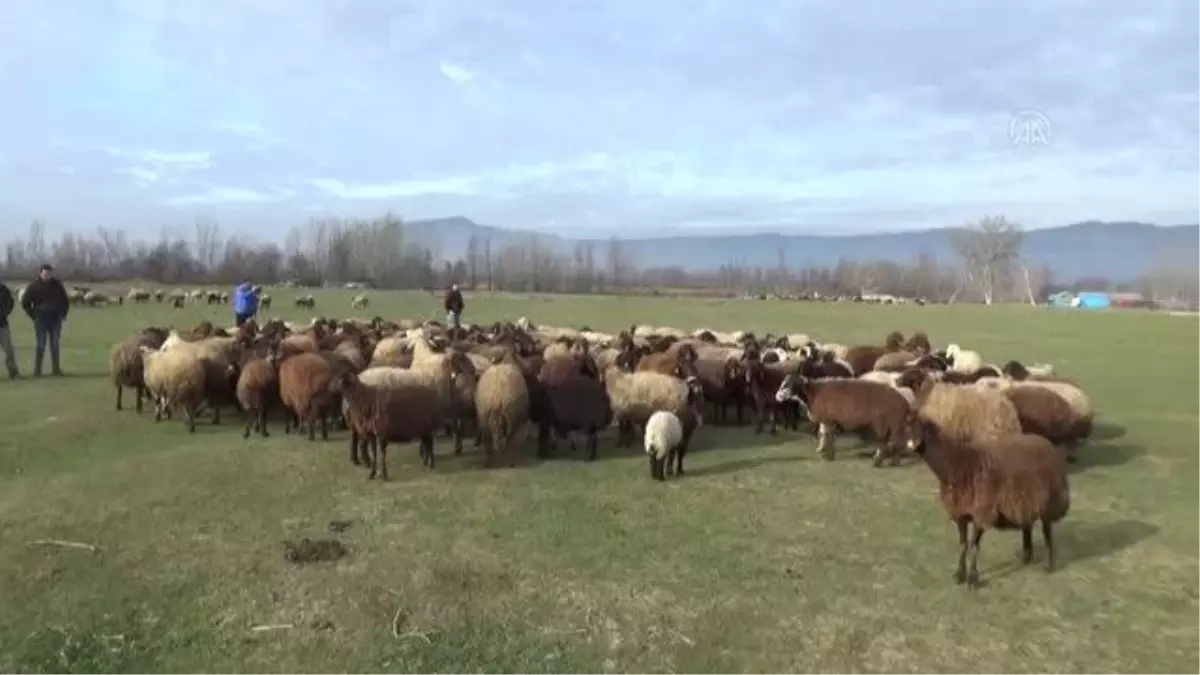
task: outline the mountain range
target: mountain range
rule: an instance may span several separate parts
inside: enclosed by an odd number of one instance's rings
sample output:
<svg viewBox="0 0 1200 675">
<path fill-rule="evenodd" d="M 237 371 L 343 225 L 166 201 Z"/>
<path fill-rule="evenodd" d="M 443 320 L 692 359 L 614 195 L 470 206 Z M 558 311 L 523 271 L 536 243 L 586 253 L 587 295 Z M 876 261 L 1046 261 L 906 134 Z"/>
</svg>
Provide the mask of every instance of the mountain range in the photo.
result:
<svg viewBox="0 0 1200 675">
<path fill-rule="evenodd" d="M 640 267 L 678 266 L 690 270 L 711 270 L 730 263 L 769 267 L 777 266 L 781 249 L 789 267 L 837 265 L 838 259 L 912 261 L 923 253 L 944 264 L 958 260 L 950 245 L 950 229 L 930 229 L 894 233 L 839 235 L 822 235 L 767 233 L 710 235 L 704 234 L 620 239 L 624 258 Z M 1168 258 L 1178 264 L 1181 259 L 1196 266 L 1200 249 L 1200 224 L 1163 226 L 1145 223 L 1090 221 L 1026 231 L 1022 247 L 1023 257 L 1034 265 L 1048 264 L 1058 280 L 1070 280 L 1088 277 L 1105 277 L 1115 280 L 1134 280 Z M 603 265 L 609 246 L 609 239 L 574 239 L 552 234 L 481 225 L 463 216 L 405 222 L 405 233 L 415 241 L 431 248 L 435 257 L 444 260 L 464 259 L 471 237 L 476 237 L 480 247 L 489 239 L 494 254 L 510 245 L 525 245 L 536 239 L 539 246 L 570 256 L 579 243 L 592 243 L 597 263 Z"/>
</svg>

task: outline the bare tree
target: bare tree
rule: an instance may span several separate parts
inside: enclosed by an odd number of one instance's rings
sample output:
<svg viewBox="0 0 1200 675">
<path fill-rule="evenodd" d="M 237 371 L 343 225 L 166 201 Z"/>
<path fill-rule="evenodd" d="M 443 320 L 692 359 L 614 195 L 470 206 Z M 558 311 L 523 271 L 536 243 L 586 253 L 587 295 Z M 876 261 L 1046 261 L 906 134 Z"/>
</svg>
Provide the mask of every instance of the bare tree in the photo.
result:
<svg viewBox="0 0 1200 675">
<path fill-rule="evenodd" d="M 966 282 L 978 290 L 985 304 L 991 305 L 994 301 L 998 282 L 1011 276 L 1013 265 L 1020 257 L 1023 231 L 1019 224 L 1008 221 L 1004 216 L 994 217 L 988 216 L 975 223 L 950 232 L 950 243 L 956 253 L 963 259 Z"/>
</svg>

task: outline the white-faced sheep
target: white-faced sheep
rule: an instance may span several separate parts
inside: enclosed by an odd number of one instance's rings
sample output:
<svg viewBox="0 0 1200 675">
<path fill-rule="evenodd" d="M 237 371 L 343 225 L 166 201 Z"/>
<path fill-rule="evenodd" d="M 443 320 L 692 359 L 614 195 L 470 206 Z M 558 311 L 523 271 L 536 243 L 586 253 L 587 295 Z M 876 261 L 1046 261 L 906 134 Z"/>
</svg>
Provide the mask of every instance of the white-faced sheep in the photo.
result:
<svg viewBox="0 0 1200 675">
<path fill-rule="evenodd" d="M 981 539 L 987 529 L 1020 529 L 1022 533 L 1022 561 L 1027 565 L 1032 559 L 1032 526 L 1039 521 L 1047 550 L 1047 569 L 1055 569 L 1055 551 L 1051 527 L 1068 513 L 1070 497 L 1065 460 L 1044 437 L 1032 434 L 1005 434 L 985 440 L 962 443 L 957 433 L 945 433 L 936 423 L 918 419 L 909 433 L 911 449 L 921 455 L 938 480 L 940 499 L 947 514 L 957 527 L 960 547 L 954 579 L 974 589 L 980 586 L 978 567 Z"/>
<path fill-rule="evenodd" d="M 817 425 L 819 437 L 818 451 L 827 461 L 835 458 L 835 440 L 839 431 L 855 431 L 862 435 L 871 434 L 880 445 L 874 454 L 873 465 L 880 466 L 885 456 L 891 456 L 893 464 L 897 462 L 907 440 L 906 434 L 913 412 L 908 402 L 891 386 L 867 380 L 853 379 L 812 380 L 799 376 L 787 376 L 775 395 L 776 401 L 799 400 L 807 407 L 810 419 Z"/>
<path fill-rule="evenodd" d="M 659 410 L 655 412 L 646 422 L 644 436 L 644 450 L 649 455 L 650 475 L 653 480 L 665 481 L 665 469 L 676 456 L 684 440 L 685 435 L 684 424 L 673 412 Z"/>
<path fill-rule="evenodd" d="M 165 416 L 169 418 L 175 408 L 181 408 L 189 432 L 194 432 L 196 415 L 206 396 L 206 374 L 203 361 L 190 352 L 178 350 L 170 351 L 155 350 L 142 345 L 145 388 L 157 402 L 155 418 L 156 423 Z"/>
<path fill-rule="evenodd" d="M 512 444 L 529 418 L 530 400 L 525 376 L 516 364 L 502 362 L 493 365 L 480 376 L 475 391 L 476 417 L 485 450 L 485 466 L 489 468 L 496 466 L 497 460 L 512 467 L 516 462 Z"/>
<path fill-rule="evenodd" d="M 984 366 L 984 362 L 980 354 L 976 351 L 963 349 L 957 344 L 950 344 L 946 349 L 945 355 L 951 370 L 963 373 L 972 373 L 978 370 Z"/>
<path fill-rule="evenodd" d="M 434 390 L 419 384 L 402 384 L 391 386 L 373 386 L 365 383 L 352 372 L 342 372 L 330 382 L 330 392 L 340 395 L 346 407 L 348 425 L 370 450 L 367 460 L 370 469 L 368 479 L 388 480 L 387 447 L 390 442 L 419 441 L 419 451 L 424 467 L 432 470 L 435 466 L 434 447 L 434 435 L 440 424 L 440 403 Z M 351 453 L 353 457 L 357 445 L 352 437 Z"/>
</svg>

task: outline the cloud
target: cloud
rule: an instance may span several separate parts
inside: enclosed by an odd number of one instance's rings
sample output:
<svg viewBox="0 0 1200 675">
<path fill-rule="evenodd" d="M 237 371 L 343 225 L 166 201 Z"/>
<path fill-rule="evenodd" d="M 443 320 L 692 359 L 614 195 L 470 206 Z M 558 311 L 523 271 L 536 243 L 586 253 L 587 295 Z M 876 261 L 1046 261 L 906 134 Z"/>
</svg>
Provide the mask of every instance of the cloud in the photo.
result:
<svg viewBox="0 0 1200 675">
<path fill-rule="evenodd" d="M 444 61 L 439 64 L 439 71 L 448 78 L 458 84 L 463 84 L 472 80 L 475 78 L 475 73 L 463 67 L 459 66 Z"/>
<path fill-rule="evenodd" d="M 160 200 L 163 205 L 176 207 L 193 206 L 202 206 L 277 202 L 289 199 L 296 195 L 296 191 L 285 188 L 274 188 L 269 191 L 263 191 L 247 188 L 219 186 L 209 186 L 202 191 L 190 194 L 173 196 Z"/>
<path fill-rule="evenodd" d="M 498 0 L 468 7 L 434 0 L 298 3 L 285 0 L 55 3 L 11 0 L 0 28 L 0 90 L 19 93 L 23 105 L 0 108 L 0 202 L 30 216 L 76 218 L 69 204 L 103 205 L 130 227 L 156 231 L 166 202 L 179 218 L 192 205 L 218 217 L 243 218 L 246 204 L 259 204 L 279 230 L 307 211 L 363 216 L 387 208 L 412 218 L 461 214 L 496 225 L 604 229 L 633 235 L 670 228 L 769 228 L 830 233 L 935 226 L 998 210 L 1033 227 L 1093 218 L 1194 222 L 1200 218 L 1200 96 L 1197 92 L 1200 6 L 1186 3 L 966 3 L 932 0 L 913 3 L 763 0 L 751 11 L 739 3 L 617 0 L 601 3 Z M 1050 122 L 1046 143 L 1013 142 L 1013 115 L 1032 110 Z"/>
</svg>

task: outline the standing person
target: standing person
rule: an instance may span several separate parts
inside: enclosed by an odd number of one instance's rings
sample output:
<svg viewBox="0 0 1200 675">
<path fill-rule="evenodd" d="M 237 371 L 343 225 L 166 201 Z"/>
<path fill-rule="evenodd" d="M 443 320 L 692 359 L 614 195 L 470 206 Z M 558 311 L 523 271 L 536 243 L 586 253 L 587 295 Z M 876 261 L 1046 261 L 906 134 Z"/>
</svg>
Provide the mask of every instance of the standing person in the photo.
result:
<svg viewBox="0 0 1200 675">
<path fill-rule="evenodd" d="M 236 325 L 240 327 L 248 320 L 256 315 L 258 307 L 258 291 L 249 280 L 245 280 L 235 288 L 234 309 Z"/>
<path fill-rule="evenodd" d="M 44 263 L 39 269 L 38 276 L 27 287 L 22 300 L 22 306 L 27 315 L 33 320 L 36 339 L 34 373 L 35 377 L 41 377 L 45 351 L 48 343 L 51 351 L 52 374 L 56 376 L 64 375 L 60 367 L 60 341 L 62 325 L 69 311 L 70 304 L 67 292 L 59 279 L 54 276 L 52 266 Z"/>
<path fill-rule="evenodd" d="M 444 307 L 447 312 L 447 324 L 457 333 L 461 325 L 461 315 L 465 307 L 463 296 L 456 283 L 451 285 L 445 296 L 444 303 Z"/>
<path fill-rule="evenodd" d="M 14 298 L 9 288 L 4 283 L 0 281 L 0 348 L 4 352 L 6 368 L 10 379 L 18 379 L 19 375 L 15 357 L 15 352 L 12 342 L 9 318 L 15 306 Z"/>
</svg>

